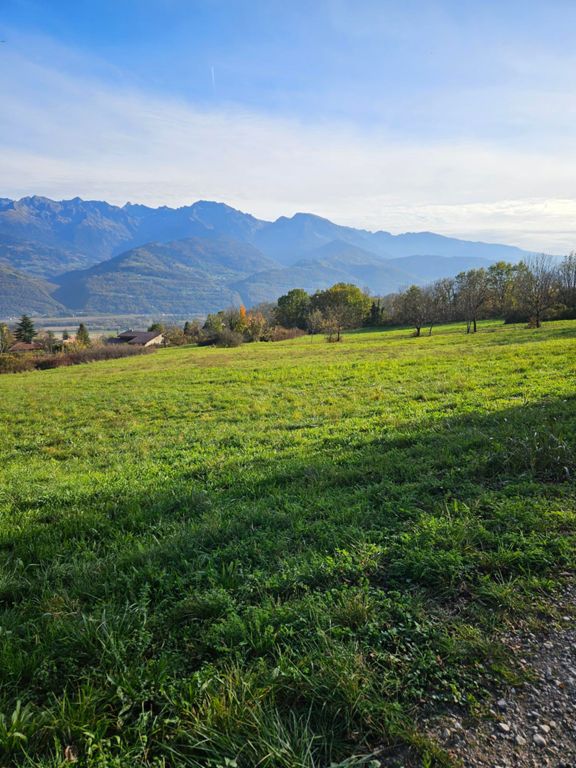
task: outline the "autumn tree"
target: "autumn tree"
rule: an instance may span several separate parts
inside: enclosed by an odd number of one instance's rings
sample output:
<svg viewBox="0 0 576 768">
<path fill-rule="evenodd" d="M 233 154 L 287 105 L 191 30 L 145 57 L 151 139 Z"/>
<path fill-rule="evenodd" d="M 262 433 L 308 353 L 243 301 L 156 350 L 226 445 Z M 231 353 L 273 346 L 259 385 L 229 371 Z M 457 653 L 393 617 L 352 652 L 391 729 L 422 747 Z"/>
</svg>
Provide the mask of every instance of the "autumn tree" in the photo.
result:
<svg viewBox="0 0 576 768">
<path fill-rule="evenodd" d="M 41 344 L 44 350 L 50 354 L 54 352 L 59 345 L 56 339 L 54 332 L 50 330 L 41 333 L 36 339 L 37 342 Z"/>
<path fill-rule="evenodd" d="M 268 326 L 266 319 L 262 313 L 251 311 L 246 315 L 246 321 L 245 334 L 250 341 L 260 341 L 265 334 Z"/>
<path fill-rule="evenodd" d="M 431 300 L 435 323 L 448 323 L 455 319 L 456 307 L 456 286 L 454 278 L 441 278 L 433 283 L 431 287 Z"/>
<path fill-rule="evenodd" d="M 176 325 L 169 325 L 164 328 L 163 334 L 164 344 L 168 346 L 181 346 L 189 342 L 189 337 L 185 334 L 184 329 Z"/>
<path fill-rule="evenodd" d="M 224 313 L 221 311 L 217 313 L 209 313 L 206 318 L 203 328 L 209 338 L 216 337 L 223 331 L 226 326 L 224 319 Z"/>
</svg>

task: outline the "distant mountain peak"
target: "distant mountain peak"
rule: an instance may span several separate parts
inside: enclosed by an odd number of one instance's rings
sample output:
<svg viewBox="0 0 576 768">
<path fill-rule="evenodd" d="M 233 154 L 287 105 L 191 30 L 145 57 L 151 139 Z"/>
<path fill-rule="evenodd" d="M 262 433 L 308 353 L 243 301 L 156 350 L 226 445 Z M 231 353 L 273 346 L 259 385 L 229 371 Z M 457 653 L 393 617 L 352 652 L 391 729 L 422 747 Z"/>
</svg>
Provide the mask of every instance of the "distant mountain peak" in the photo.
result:
<svg viewBox="0 0 576 768">
<path fill-rule="evenodd" d="M 420 283 L 500 260 L 516 262 L 530 254 L 512 246 L 472 242 L 424 231 L 395 235 L 342 226 L 316 214 L 301 211 L 267 222 L 222 202 L 202 199 L 176 208 L 168 206 L 153 207 L 128 201 L 123 207 L 103 201 L 87 201 L 78 196 L 68 200 L 55 201 L 42 196 L 28 196 L 16 201 L 0 198 L 0 262 L 35 278 L 47 278 L 62 285 L 55 297 L 68 306 L 86 307 L 93 311 L 106 311 L 106 302 L 116 311 L 146 307 L 151 311 L 181 311 L 190 314 L 222 308 L 234 300 L 248 304 L 256 300 L 274 298 L 298 284 L 310 291 L 344 279 L 368 287 L 375 293 L 387 293 L 411 282 Z M 46 304 L 46 287 L 25 287 L 20 277 L 11 277 L 13 284 L 21 286 L 22 294 Z M 3 295 L 0 285 L 0 317 L 3 313 Z"/>
</svg>

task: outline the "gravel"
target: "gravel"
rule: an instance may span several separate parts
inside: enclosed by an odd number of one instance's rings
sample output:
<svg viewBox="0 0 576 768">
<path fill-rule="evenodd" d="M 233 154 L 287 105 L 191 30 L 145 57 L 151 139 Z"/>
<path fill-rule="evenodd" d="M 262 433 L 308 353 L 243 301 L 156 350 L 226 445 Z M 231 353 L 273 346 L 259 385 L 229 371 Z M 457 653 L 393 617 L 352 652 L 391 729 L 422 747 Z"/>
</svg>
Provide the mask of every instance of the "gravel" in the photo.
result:
<svg viewBox="0 0 576 768">
<path fill-rule="evenodd" d="M 489 717 L 482 719 L 473 719 L 459 711 L 420 724 L 421 729 L 451 756 L 455 764 L 467 768 L 576 768 L 576 619 L 568 612 L 576 612 L 576 586 L 566 590 L 560 599 L 551 602 L 558 619 L 547 623 L 545 630 L 534 632 L 521 628 L 506 635 L 503 640 L 511 651 L 526 682 L 515 686 L 495 691 L 492 701 L 488 702 Z M 406 754 L 380 758 L 382 767 L 414 768 L 421 764 Z"/>
</svg>

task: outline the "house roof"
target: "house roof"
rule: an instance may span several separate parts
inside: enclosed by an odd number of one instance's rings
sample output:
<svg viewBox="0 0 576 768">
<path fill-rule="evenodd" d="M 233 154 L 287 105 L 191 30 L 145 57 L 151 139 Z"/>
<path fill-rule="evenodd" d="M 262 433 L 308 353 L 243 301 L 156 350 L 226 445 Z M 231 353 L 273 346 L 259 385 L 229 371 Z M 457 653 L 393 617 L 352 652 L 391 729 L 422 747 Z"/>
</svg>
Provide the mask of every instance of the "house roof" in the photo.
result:
<svg viewBox="0 0 576 768">
<path fill-rule="evenodd" d="M 127 331 L 120 334 L 115 338 L 110 341 L 113 343 L 126 343 L 134 345 L 144 345 L 157 338 L 162 337 L 163 333 L 156 331 L 152 332 L 138 331 Z"/>
<path fill-rule="evenodd" d="M 19 341 L 14 344 L 9 348 L 9 352 L 26 351 L 30 351 L 43 350 L 43 345 L 35 342 L 25 342 Z"/>
</svg>

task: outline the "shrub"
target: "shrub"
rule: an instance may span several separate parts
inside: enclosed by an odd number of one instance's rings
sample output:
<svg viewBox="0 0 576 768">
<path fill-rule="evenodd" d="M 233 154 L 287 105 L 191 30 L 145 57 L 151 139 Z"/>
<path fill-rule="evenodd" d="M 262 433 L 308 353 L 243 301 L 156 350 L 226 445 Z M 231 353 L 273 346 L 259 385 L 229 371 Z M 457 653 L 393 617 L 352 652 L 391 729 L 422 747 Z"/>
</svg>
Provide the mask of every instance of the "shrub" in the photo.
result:
<svg viewBox="0 0 576 768">
<path fill-rule="evenodd" d="M 31 355 L 0 354 L 0 373 L 16 373 L 26 371 L 33 370 L 37 362 L 37 358 Z"/>
<path fill-rule="evenodd" d="M 71 351 L 39 356 L 23 354 L 25 355 L 4 354 L 0 355 L 0 373 L 14 373 L 28 371 L 36 369 L 43 370 L 97 361 L 114 359 L 150 353 L 156 350 L 152 348 L 136 347 L 127 345 L 101 346 L 78 349 Z"/>
<path fill-rule="evenodd" d="M 242 333 L 230 330 L 229 328 L 223 328 L 218 335 L 216 339 L 216 345 L 220 347 L 239 347 L 244 341 Z"/>
<path fill-rule="evenodd" d="M 286 328 L 282 326 L 274 326 L 269 331 L 266 337 L 266 340 L 275 342 L 278 341 L 283 341 L 300 337 L 306 335 L 302 329 L 298 328 Z"/>
</svg>

